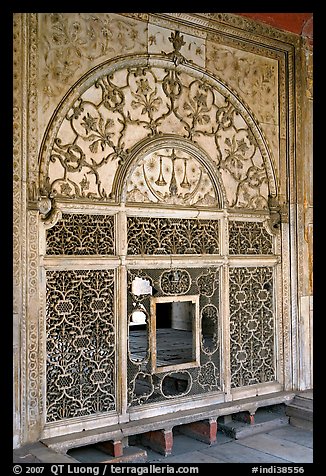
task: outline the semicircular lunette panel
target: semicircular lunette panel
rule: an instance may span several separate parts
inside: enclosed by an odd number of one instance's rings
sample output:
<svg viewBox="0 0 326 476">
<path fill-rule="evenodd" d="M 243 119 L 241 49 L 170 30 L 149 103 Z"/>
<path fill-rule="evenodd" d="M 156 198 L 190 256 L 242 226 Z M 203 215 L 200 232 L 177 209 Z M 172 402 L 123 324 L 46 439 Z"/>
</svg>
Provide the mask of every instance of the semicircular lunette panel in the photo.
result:
<svg viewBox="0 0 326 476">
<path fill-rule="evenodd" d="M 180 71 L 167 59 L 155 59 L 155 66 L 151 66 L 151 60 L 147 58 L 130 59 L 130 65 L 126 66 L 127 61 L 110 64 L 100 73 L 94 73 L 94 80 L 87 76 L 83 90 L 83 83 L 78 85 L 60 106 L 46 137 L 41 155 L 40 180 L 41 192 L 68 199 L 119 201 L 121 197 L 116 195 L 116 176 L 128 180 L 127 201 L 181 204 L 188 205 L 216 205 L 218 201 L 212 182 L 223 182 L 226 196 L 225 205 L 229 207 L 266 209 L 268 196 L 274 193 L 273 170 L 263 138 L 247 110 L 228 89 L 212 77 L 185 64 Z M 204 164 L 182 149 L 178 150 L 170 143 L 166 142 L 166 149 L 151 151 L 135 166 L 130 163 L 130 171 L 123 178 L 119 171 L 134 157 L 135 163 L 140 158 L 132 154 L 139 143 L 170 134 L 187 141 L 205 152 L 211 163 L 210 172 L 206 172 Z M 217 180 L 212 174 L 212 170 L 216 172 Z"/>
<path fill-rule="evenodd" d="M 211 180 L 207 172 L 201 164 L 189 154 L 174 148 L 165 148 L 148 154 L 145 158 L 141 159 L 127 180 L 126 202 L 148 202 L 183 205 L 188 206 L 196 205 L 205 206 L 218 206 L 218 200 Z"/>
</svg>

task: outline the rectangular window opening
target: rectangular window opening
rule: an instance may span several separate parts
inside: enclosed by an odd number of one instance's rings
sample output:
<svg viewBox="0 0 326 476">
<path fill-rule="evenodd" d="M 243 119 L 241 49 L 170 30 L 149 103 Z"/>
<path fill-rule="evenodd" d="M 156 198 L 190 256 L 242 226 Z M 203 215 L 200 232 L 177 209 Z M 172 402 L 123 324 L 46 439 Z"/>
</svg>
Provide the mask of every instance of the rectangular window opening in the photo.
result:
<svg viewBox="0 0 326 476">
<path fill-rule="evenodd" d="M 199 365 L 199 328 L 198 324 L 199 320 L 198 316 L 199 312 L 199 296 L 179 296 L 175 297 L 169 297 L 151 298 L 152 338 L 152 368 L 153 372 L 160 372 L 177 369 L 193 367 Z"/>
</svg>

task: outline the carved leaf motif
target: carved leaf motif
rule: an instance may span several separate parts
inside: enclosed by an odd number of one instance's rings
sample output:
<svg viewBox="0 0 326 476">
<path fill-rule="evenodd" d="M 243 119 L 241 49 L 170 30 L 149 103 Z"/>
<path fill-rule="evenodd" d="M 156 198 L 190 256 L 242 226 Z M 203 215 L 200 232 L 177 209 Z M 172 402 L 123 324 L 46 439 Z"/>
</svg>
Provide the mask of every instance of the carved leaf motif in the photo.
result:
<svg viewBox="0 0 326 476">
<path fill-rule="evenodd" d="M 237 150 L 238 150 L 244 154 L 245 153 L 249 150 L 249 148 L 245 142 L 244 138 L 243 138 L 240 140 L 235 141 L 237 142 Z"/>
<path fill-rule="evenodd" d="M 89 148 L 92 153 L 97 153 L 99 144 L 99 141 L 97 141 L 93 142 L 93 143 L 89 145 Z"/>
</svg>

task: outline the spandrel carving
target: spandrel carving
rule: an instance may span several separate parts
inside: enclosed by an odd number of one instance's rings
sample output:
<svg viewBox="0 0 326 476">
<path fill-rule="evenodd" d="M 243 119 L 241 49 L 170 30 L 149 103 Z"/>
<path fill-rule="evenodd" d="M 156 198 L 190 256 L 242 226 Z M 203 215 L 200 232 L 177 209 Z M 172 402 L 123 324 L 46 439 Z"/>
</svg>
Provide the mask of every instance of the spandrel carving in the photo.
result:
<svg viewBox="0 0 326 476">
<path fill-rule="evenodd" d="M 114 14 L 68 13 L 53 13 L 49 14 L 40 14 L 40 30 L 43 49 L 41 59 L 40 77 L 42 81 L 44 98 L 43 103 L 43 113 L 49 108 L 54 99 L 60 97 L 72 78 L 77 79 L 76 74 L 81 75 L 95 64 L 123 53 L 137 52 L 145 49 L 146 35 L 146 25 L 133 20 Z M 119 41 L 113 40 L 119 36 Z"/>
</svg>

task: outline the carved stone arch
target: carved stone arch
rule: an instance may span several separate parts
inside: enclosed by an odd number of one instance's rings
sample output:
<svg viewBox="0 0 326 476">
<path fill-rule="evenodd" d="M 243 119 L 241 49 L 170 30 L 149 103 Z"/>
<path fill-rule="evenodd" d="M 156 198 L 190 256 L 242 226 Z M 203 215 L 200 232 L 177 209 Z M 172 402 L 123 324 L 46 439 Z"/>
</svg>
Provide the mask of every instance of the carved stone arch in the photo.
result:
<svg viewBox="0 0 326 476">
<path fill-rule="evenodd" d="M 112 193 L 117 202 L 127 202 L 127 178 L 132 175 L 139 162 L 150 154 L 161 149 L 168 149 L 179 150 L 194 158 L 203 168 L 211 180 L 216 200 L 216 208 L 224 208 L 226 201 L 226 193 L 218 169 L 204 150 L 196 144 L 185 138 L 172 134 L 165 134 L 146 139 L 136 144 L 130 152 L 127 160 L 122 165 L 116 174 L 112 189 Z"/>
<path fill-rule="evenodd" d="M 266 140 L 253 114 L 232 89 L 199 67 L 189 63 L 176 64 L 168 55 L 139 55 L 114 58 L 92 69 L 78 80 L 61 101 L 54 113 L 43 138 L 39 158 L 39 184 L 41 196 L 62 196 L 67 199 L 97 200 L 112 202 L 123 196 L 118 177 L 123 179 L 127 166 L 135 158 L 137 149 L 156 148 L 162 139 L 173 134 L 173 140 L 184 146 L 208 169 L 217 194 L 219 206 L 243 208 L 268 208 L 268 196 L 277 197 L 277 188 L 273 162 Z M 244 196 L 255 188 L 258 199 L 246 204 L 240 197 L 242 187 Z M 190 108 L 197 108 L 196 120 Z M 236 160 L 240 164 L 237 170 Z"/>
</svg>

